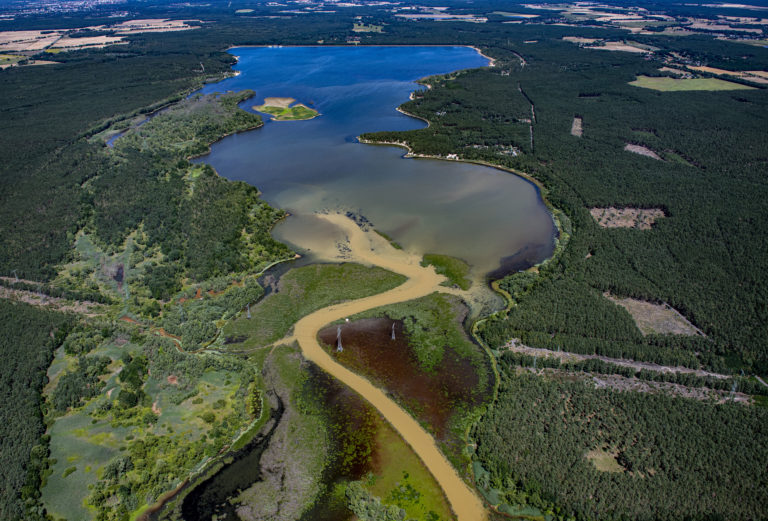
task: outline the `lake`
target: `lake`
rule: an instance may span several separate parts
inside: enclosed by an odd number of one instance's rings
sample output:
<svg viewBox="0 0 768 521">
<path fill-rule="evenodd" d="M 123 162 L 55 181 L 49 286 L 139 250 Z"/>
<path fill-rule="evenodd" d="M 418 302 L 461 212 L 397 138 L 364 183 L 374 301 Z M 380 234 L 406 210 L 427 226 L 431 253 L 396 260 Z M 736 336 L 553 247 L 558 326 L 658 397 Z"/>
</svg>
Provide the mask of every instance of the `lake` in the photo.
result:
<svg viewBox="0 0 768 521">
<path fill-rule="evenodd" d="M 317 246 L 337 239 L 334 231 L 313 216 L 313 212 L 338 209 L 358 212 L 408 250 L 420 253 L 440 253 L 462 258 L 472 266 L 474 279 L 480 281 L 491 271 L 520 269 L 550 256 L 556 229 L 535 185 L 517 176 L 494 168 L 452 161 L 404 158 L 404 148 L 361 144 L 356 137 L 365 132 L 419 129 L 427 124 L 396 111 L 419 86 L 415 81 L 426 76 L 488 65 L 488 60 L 472 48 L 452 46 L 382 47 L 243 47 L 229 50 L 238 57 L 237 76 L 202 88 L 204 93 L 251 89 L 257 94 L 241 106 L 249 111 L 268 97 L 290 97 L 320 112 L 320 117 L 305 121 L 270 121 L 266 115 L 263 128 L 225 138 L 213 146 L 210 155 L 200 158 L 228 179 L 245 181 L 259 188 L 267 201 L 293 214 L 275 228 L 273 235 L 315 260 L 324 260 Z"/>
</svg>

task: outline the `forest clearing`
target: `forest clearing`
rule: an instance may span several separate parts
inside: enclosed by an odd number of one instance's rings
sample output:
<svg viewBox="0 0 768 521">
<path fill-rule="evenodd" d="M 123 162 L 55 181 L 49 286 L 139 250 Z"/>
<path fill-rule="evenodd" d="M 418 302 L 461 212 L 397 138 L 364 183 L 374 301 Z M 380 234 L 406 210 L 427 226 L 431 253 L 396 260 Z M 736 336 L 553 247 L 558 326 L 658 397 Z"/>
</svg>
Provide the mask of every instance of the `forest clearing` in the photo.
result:
<svg viewBox="0 0 768 521">
<path fill-rule="evenodd" d="M 649 230 L 658 219 L 666 217 L 664 211 L 658 208 L 625 208 L 609 207 L 607 208 L 590 208 L 590 213 L 599 226 L 606 228 L 632 228 L 636 229 Z"/>
<path fill-rule="evenodd" d="M 690 91 L 711 91 L 734 90 L 751 90 L 756 88 L 750 86 L 714 78 L 686 78 L 680 79 L 668 77 L 653 77 L 640 75 L 636 80 L 628 83 L 633 86 L 665 92 Z"/>
</svg>

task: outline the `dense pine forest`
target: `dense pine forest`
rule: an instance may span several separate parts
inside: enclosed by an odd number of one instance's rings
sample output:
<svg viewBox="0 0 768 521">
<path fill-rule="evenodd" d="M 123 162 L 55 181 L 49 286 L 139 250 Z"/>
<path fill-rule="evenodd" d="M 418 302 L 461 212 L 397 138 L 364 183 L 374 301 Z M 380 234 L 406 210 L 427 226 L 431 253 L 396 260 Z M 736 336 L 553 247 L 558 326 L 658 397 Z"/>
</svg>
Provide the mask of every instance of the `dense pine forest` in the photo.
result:
<svg viewBox="0 0 768 521">
<path fill-rule="evenodd" d="M 562 376 L 537 376 L 527 372 L 512 372 L 502 377 L 497 405 L 477 426 L 475 434 L 479 440 L 478 457 L 485 467 L 476 474 L 480 486 L 492 489 L 496 500 L 511 505 L 532 505 L 561 519 L 598 520 L 630 519 L 647 520 L 765 519 L 765 506 L 760 492 L 768 486 L 764 466 L 768 453 L 765 444 L 766 408 L 752 410 L 738 404 L 713 405 L 689 399 L 594 388 L 594 384 Z"/>
<path fill-rule="evenodd" d="M 37 309 L 31 306 L 0 299 L 0 322 L 3 326 L 3 332 L 0 338 L 0 388 L 3 394 L 3 405 L 0 411 L 0 456 L 2 460 L 2 487 L 3 493 L 0 497 L 0 512 L 5 519 L 23 519 L 26 511 L 25 504 L 35 505 L 40 495 L 40 474 L 48 456 L 47 440 L 43 438 L 46 429 L 43 419 L 41 392 L 47 381 L 46 371 L 52 360 L 54 350 L 65 339 L 71 318 L 59 313 Z"/>
</svg>

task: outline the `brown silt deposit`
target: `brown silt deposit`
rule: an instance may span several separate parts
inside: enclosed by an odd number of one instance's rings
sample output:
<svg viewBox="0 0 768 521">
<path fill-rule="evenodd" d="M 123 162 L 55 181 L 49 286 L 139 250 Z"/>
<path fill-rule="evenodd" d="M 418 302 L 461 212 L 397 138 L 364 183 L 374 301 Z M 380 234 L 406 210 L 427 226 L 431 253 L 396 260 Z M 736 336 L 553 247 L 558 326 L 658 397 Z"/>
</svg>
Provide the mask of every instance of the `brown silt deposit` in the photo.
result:
<svg viewBox="0 0 768 521">
<path fill-rule="evenodd" d="M 376 265 L 404 275 L 409 279 L 397 288 L 372 296 L 327 307 L 305 317 L 296 323 L 293 337 L 285 340 L 297 340 L 305 357 L 356 391 L 379 411 L 413 449 L 439 483 L 459 521 L 478 521 L 487 519 L 483 503 L 467 483 L 465 483 L 438 448 L 433 438 L 419 423 L 369 380 L 344 367 L 332 358 L 321 346 L 317 338 L 318 331 L 328 324 L 370 309 L 417 298 L 447 289 L 439 285 L 446 279 L 436 273 L 432 267 L 426 268 L 420 266 L 418 256 L 392 248 L 386 240 L 372 233 L 363 232 L 354 222 L 344 216 L 336 214 L 320 216 L 340 228 L 347 234 L 352 258 L 358 262 Z"/>
</svg>

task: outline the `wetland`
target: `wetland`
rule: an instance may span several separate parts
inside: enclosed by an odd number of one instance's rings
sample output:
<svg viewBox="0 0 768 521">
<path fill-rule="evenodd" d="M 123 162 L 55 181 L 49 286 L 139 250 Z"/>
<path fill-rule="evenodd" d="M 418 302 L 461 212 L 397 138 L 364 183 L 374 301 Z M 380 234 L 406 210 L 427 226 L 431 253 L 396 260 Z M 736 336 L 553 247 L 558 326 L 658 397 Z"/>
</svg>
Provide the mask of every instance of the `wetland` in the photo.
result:
<svg viewBox="0 0 768 521">
<path fill-rule="evenodd" d="M 475 49 L 463 47 L 402 47 L 328 48 L 304 47 L 300 48 L 238 48 L 230 51 L 238 56 L 237 76 L 203 88 L 202 93 L 253 90 L 255 99 L 286 99 L 317 112 L 319 117 L 286 125 L 267 122 L 255 131 L 228 136 L 212 146 L 210 154 L 198 160 L 212 165 L 221 176 L 257 186 L 266 200 L 291 214 L 274 229 L 273 235 L 303 254 L 301 264 L 330 261 L 353 262 L 388 270 L 407 278 L 402 284 L 381 293 L 325 307 L 300 318 L 284 339 L 273 338 L 274 346 L 298 344 L 304 358 L 359 393 L 393 429 L 387 436 L 405 440 L 435 479 L 458 520 L 479 520 L 485 517 L 481 501 L 455 470 L 462 464 L 463 434 L 468 411 L 483 404 L 492 381 L 485 355 L 464 336 L 459 342 L 475 349 L 471 356 L 460 352 L 447 332 L 444 343 L 426 353 L 418 348 L 419 331 L 412 328 L 410 312 L 397 316 L 397 308 L 384 312 L 388 318 L 362 318 L 349 325 L 350 349 L 341 357 L 330 357 L 317 340 L 332 343 L 335 328 L 319 332 L 329 323 L 385 306 L 430 307 L 418 299 L 454 299 L 446 312 L 456 331 L 460 331 L 459 299 L 496 305 L 485 283 L 486 274 L 542 261 L 552 253 L 556 228 L 535 184 L 508 172 L 481 165 L 427 158 L 405 158 L 402 147 L 362 145 L 356 136 L 369 131 L 422 129 L 426 123 L 395 110 L 418 87 L 417 79 L 489 64 Z M 452 286 L 421 258 L 427 254 L 449 256 L 467 263 L 474 294 Z M 374 356 L 370 347 L 384 343 L 394 321 L 397 339 L 385 356 Z M 362 478 L 364 466 L 372 470 L 380 464 L 374 457 L 342 480 Z M 239 104 L 246 110 L 259 110 L 250 99 Z M 215 476 L 208 486 L 218 487 Z M 226 468 L 217 478 L 225 480 Z M 416 421 L 403 407 L 416 414 Z M 353 486 L 347 493 L 359 494 Z"/>
</svg>

